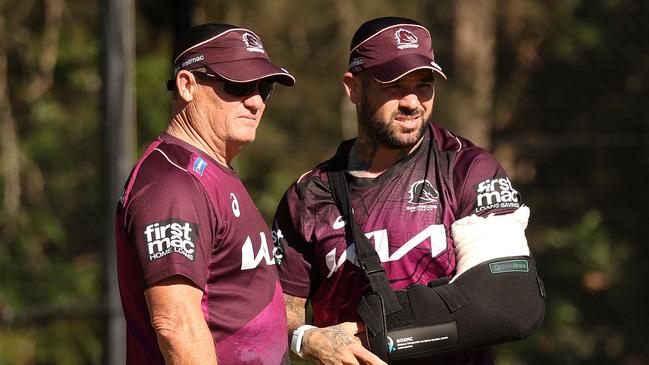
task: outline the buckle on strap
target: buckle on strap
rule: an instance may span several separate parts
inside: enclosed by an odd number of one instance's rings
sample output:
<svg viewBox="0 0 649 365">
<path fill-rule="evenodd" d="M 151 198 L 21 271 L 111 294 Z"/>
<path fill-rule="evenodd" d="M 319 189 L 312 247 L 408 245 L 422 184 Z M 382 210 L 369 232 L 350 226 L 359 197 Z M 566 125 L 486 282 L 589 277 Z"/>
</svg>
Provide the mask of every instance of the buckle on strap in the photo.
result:
<svg viewBox="0 0 649 365">
<path fill-rule="evenodd" d="M 361 266 L 364 271 L 365 271 L 366 275 L 374 274 L 384 272 L 386 271 L 379 260 L 373 261 L 375 260 L 370 260 L 372 261 L 367 261 L 361 262 Z"/>
<path fill-rule="evenodd" d="M 395 294 L 392 290 L 385 274 L 385 270 L 381 264 L 373 265 L 370 263 L 363 263 L 361 264 L 372 289 L 372 290 L 382 298 L 384 305 L 385 314 L 391 314 L 402 310 L 401 306 L 399 303 Z"/>
</svg>

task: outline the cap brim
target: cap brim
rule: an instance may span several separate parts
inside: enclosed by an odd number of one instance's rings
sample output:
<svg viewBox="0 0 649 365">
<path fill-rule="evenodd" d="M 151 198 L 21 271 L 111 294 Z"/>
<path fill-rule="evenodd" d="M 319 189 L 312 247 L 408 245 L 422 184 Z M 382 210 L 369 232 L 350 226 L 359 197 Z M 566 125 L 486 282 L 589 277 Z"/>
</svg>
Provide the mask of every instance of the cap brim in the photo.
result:
<svg viewBox="0 0 649 365">
<path fill-rule="evenodd" d="M 222 77 L 230 81 L 243 83 L 262 79 L 266 78 L 270 78 L 279 83 L 286 86 L 293 86 L 295 83 L 295 78 L 286 70 L 273 64 L 264 58 L 251 58 L 228 62 L 215 63 L 207 65 L 210 69 Z"/>
<path fill-rule="evenodd" d="M 445 79 L 447 79 L 440 66 L 429 58 L 423 55 L 415 54 L 408 54 L 395 58 L 388 62 L 366 69 L 379 83 L 390 83 L 395 81 L 407 74 L 418 69 L 429 69 L 441 75 Z"/>
</svg>

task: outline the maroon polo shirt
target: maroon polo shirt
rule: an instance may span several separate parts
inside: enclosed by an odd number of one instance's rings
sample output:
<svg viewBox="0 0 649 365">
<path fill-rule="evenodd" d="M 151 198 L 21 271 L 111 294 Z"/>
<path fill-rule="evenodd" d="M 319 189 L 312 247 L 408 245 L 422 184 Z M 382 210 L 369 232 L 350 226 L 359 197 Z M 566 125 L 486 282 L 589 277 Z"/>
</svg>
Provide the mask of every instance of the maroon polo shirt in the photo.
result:
<svg viewBox="0 0 649 365">
<path fill-rule="evenodd" d="M 118 274 L 121 297 L 127 325 L 127 364 L 165 364 L 152 327 L 144 295 L 145 288 L 173 275 L 181 275 L 203 291 L 202 310 L 214 340 L 219 364 L 288 364 L 286 313 L 273 255 L 272 235 L 242 183 L 234 171 L 220 164 L 198 149 L 168 134 L 163 134 L 151 144 L 131 172 L 118 205 L 116 226 Z"/>
</svg>

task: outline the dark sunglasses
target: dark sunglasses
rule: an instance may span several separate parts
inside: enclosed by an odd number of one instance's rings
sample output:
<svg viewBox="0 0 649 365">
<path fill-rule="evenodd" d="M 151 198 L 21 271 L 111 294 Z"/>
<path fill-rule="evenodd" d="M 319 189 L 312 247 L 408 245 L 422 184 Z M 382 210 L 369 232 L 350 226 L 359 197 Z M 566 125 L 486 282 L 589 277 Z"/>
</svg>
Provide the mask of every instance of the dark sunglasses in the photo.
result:
<svg viewBox="0 0 649 365">
<path fill-rule="evenodd" d="M 223 78 L 219 76 L 200 71 L 190 71 L 196 76 L 204 80 L 213 81 L 219 81 L 223 83 L 225 92 L 236 97 L 247 97 L 253 94 L 258 90 L 261 97 L 264 101 L 267 101 L 273 93 L 275 86 L 275 82 L 262 79 L 244 83 L 234 82 Z"/>
</svg>

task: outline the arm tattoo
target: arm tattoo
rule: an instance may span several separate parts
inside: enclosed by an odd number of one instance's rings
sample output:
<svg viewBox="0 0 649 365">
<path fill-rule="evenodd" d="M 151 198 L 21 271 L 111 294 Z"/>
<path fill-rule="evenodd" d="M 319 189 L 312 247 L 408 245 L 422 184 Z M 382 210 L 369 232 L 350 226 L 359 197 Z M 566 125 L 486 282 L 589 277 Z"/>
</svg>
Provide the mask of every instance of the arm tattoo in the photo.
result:
<svg viewBox="0 0 649 365">
<path fill-rule="evenodd" d="M 290 332 L 294 330 L 301 325 L 305 324 L 305 311 L 306 299 L 292 296 L 284 294 L 285 305 L 287 314 L 288 328 Z"/>
<path fill-rule="evenodd" d="M 305 332 L 303 340 L 304 345 L 309 348 L 315 350 L 314 354 L 318 359 L 333 358 L 337 358 L 336 353 L 343 352 L 345 348 L 356 343 L 360 345 L 360 340 L 346 332 L 340 325 L 330 326 L 332 327 L 323 328 L 317 331 L 309 331 Z"/>
</svg>

